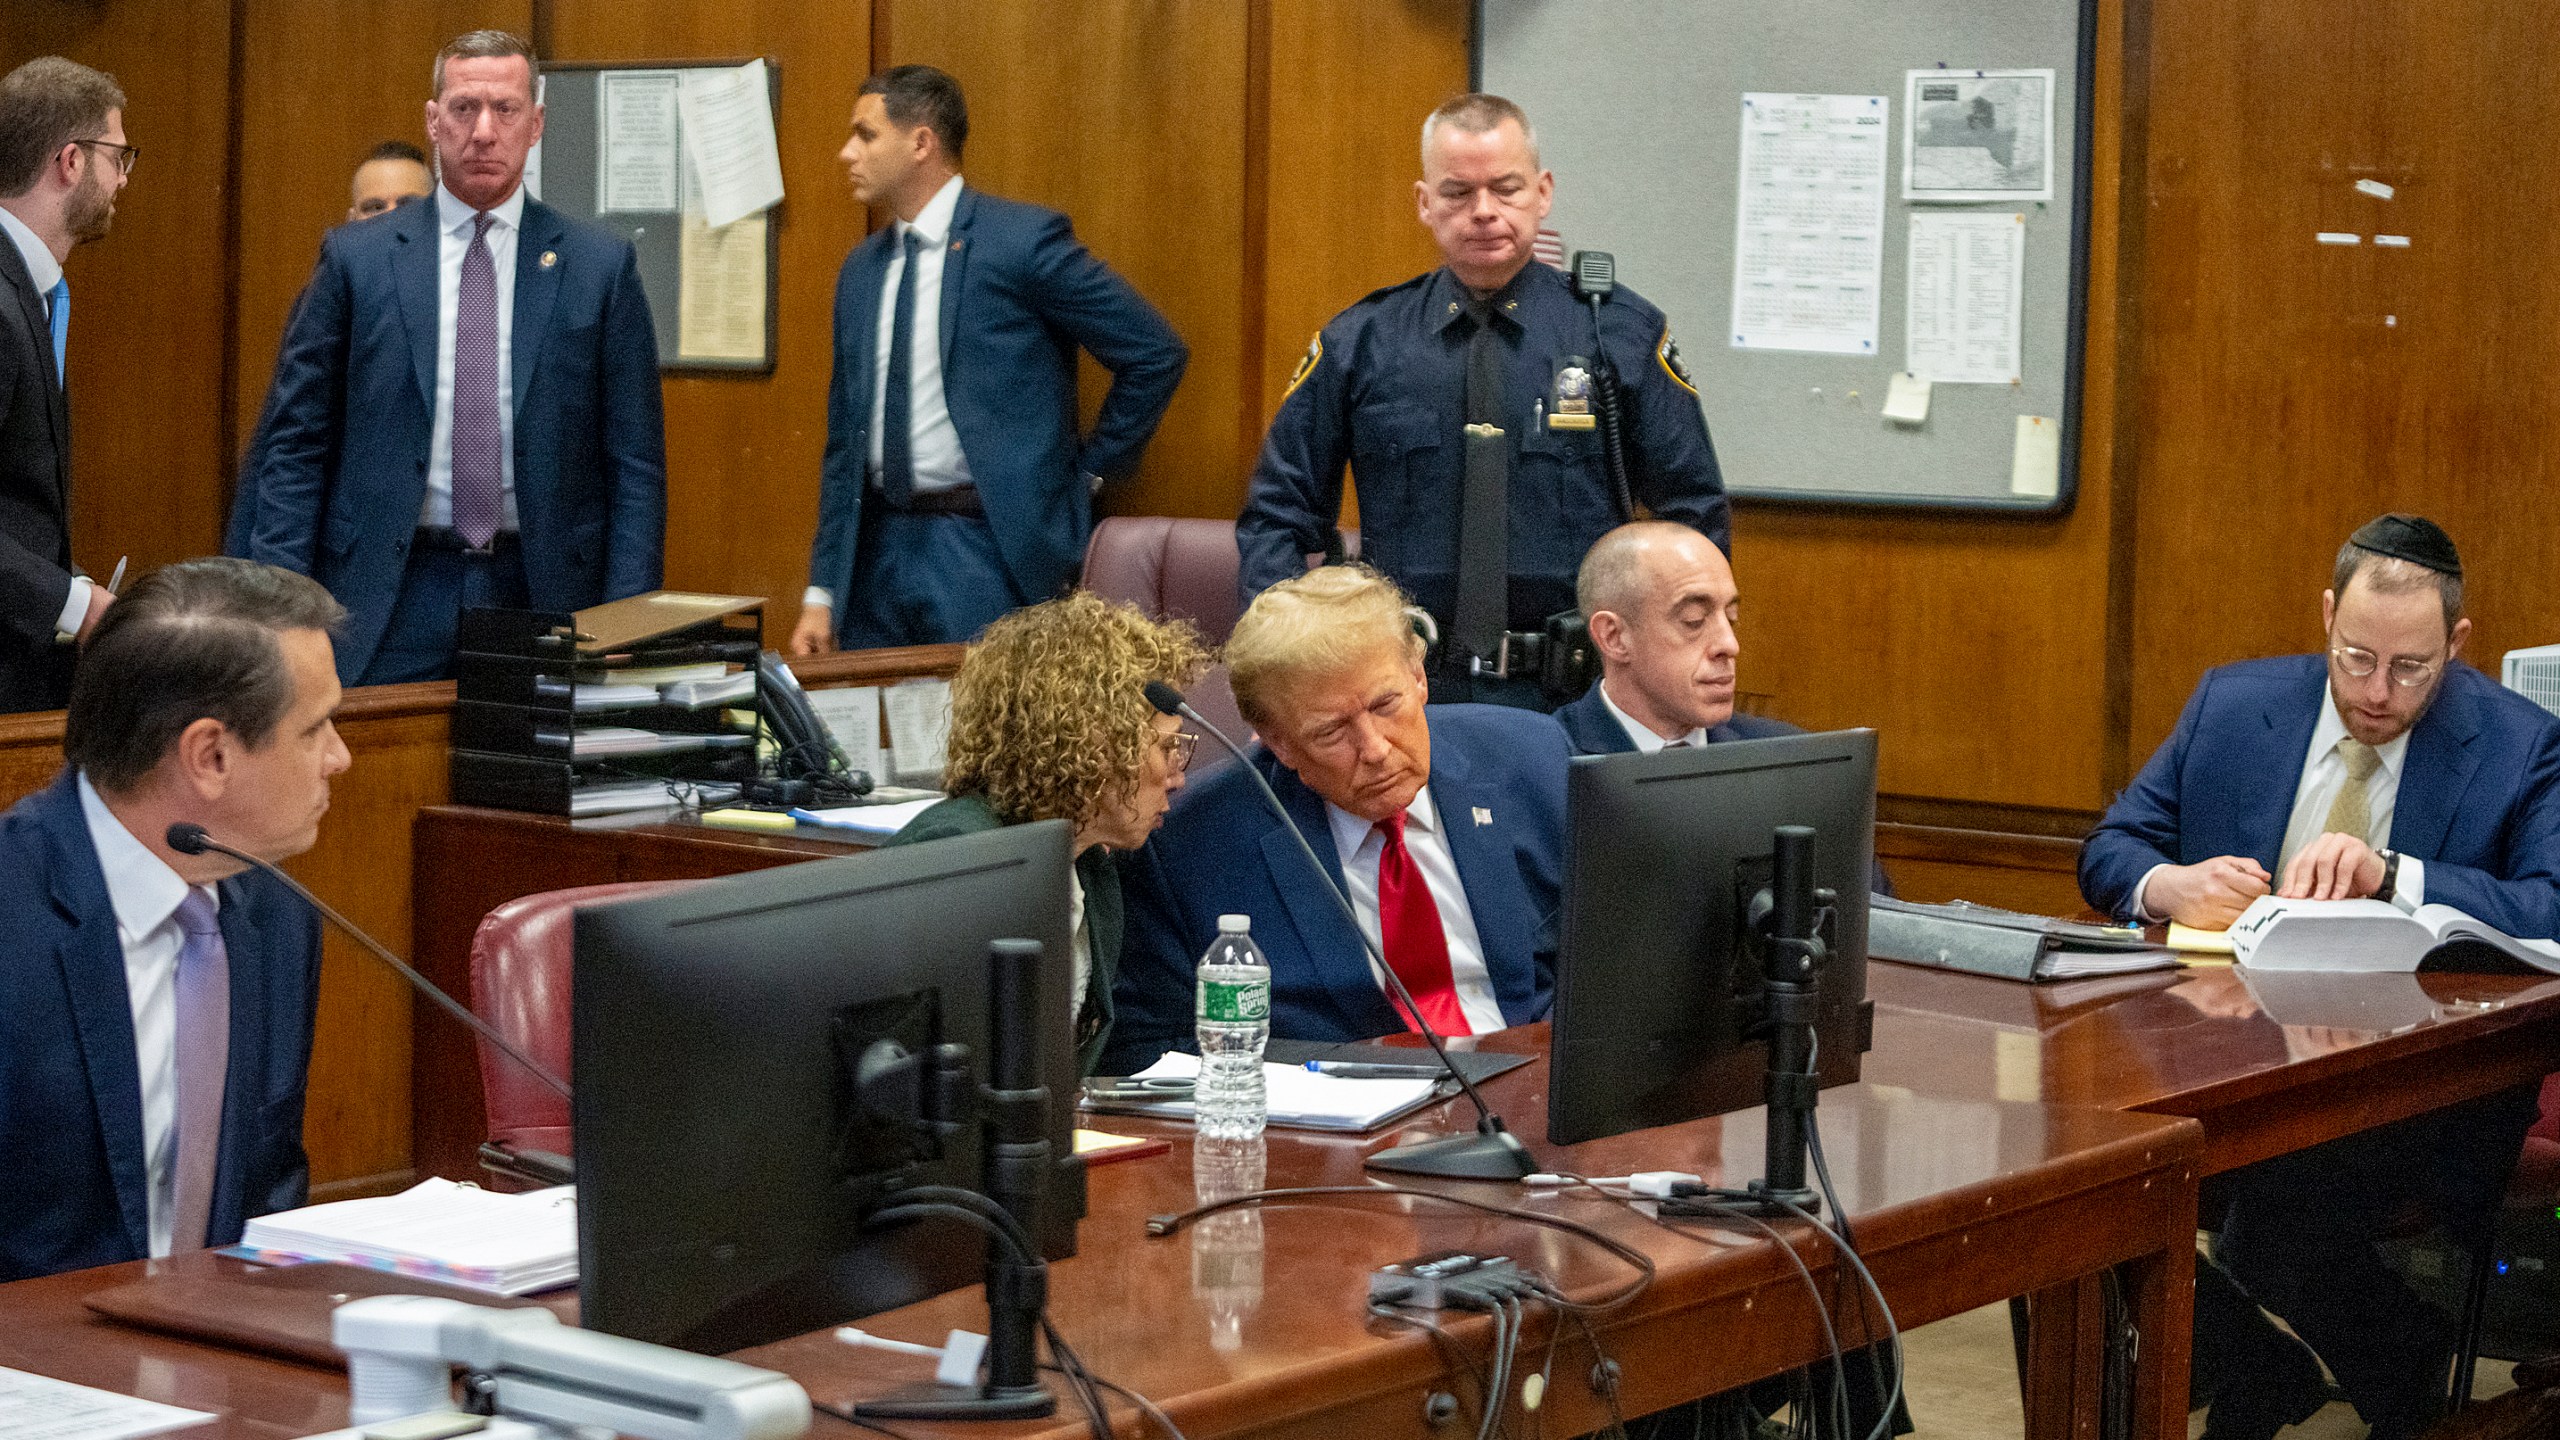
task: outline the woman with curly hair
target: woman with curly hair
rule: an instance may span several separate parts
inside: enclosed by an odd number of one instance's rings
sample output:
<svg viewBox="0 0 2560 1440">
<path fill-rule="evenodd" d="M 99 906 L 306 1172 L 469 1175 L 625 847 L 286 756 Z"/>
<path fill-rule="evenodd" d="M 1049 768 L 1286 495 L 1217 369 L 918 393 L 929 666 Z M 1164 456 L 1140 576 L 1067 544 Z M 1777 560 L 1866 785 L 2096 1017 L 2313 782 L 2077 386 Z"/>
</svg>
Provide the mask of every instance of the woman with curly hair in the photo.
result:
<svg viewBox="0 0 2560 1440">
<path fill-rule="evenodd" d="M 1205 671 L 1211 658 L 1187 622 L 1155 623 L 1133 607 L 1079 592 L 998 618 L 971 644 L 953 681 L 944 784 L 948 797 L 917 816 L 888 843 L 898 845 L 987 831 L 1007 825 L 1059 818 L 1073 824 L 1076 859 L 1071 891 L 1075 962 L 1071 1008 L 1080 1073 L 1091 1074 L 1108 1038 L 1123 926 L 1120 879 L 1110 854 L 1144 845 L 1181 787 L 1196 737 L 1180 731 L 1178 719 L 1158 713 L 1143 694 L 1150 681 L 1185 689 Z"/>
</svg>

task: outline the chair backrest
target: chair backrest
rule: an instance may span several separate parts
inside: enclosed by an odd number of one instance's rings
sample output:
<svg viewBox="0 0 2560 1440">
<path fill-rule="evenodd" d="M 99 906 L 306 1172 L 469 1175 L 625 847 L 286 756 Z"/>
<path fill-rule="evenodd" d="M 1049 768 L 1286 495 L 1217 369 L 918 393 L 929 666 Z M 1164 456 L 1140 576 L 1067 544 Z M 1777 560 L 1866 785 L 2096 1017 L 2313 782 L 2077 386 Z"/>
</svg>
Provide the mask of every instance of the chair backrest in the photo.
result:
<svg viewBox="0 0 2560 1440">
<path fill-rule="evenodd" d="M 557 1075 L 571 1079 L 572 914 L 581 906 L 660 893 L 700 883 L 692 879 L 604 884 L 545 892 L 509 901 L 489 913 L 476 929 L 470 956 L 472 1010 L 501 1035 Z M 571 1153 L 569 1104 L 484 1040 L 477 1042 L 484 1092 L 488 1138 L 564 1155 Z"/>
<path fill-rule="evenodd" d="M 1224 645 L 1242 611 L 1238 591 L 1240 564 L 1232 521 L 1158 516 L 1113 516 L 1098 521 L 1089 541 L 1083 573 L 1084 586 L 1105 598 L 1132 604 L 1153 619 L 1188 619 L 1210 645 Z M 1237 709 L 1224 665 L 1216 665 L 1186 693 L 1194 708 L 1241 744 L 1250 730 Z M 1228 759 L 1211 741 L 1194 764 L 1194 773 L 1205 773 Z M 1359 531 L 1342 530 L 1346 553 L 1358 555 Z M 1311 569 L 1323 556 L 1310 555 Z"/>
</svg>

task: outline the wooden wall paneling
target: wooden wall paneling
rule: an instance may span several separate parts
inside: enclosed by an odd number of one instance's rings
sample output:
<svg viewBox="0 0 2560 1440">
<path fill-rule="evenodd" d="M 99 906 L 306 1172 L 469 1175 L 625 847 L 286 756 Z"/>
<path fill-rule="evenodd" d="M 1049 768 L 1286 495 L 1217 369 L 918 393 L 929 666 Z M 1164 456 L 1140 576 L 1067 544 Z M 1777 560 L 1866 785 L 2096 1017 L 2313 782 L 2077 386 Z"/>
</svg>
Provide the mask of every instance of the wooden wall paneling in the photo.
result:
<svg viewBox="0 0 2560 1440">
<path fill-rule="evenodd" d="M 138 573 L 219 545 L 227 211 L 232 199 L 230 139 L 232 15 L 228 6 L 148 4 L 135 0 L 10 0 L 0 18 L 0 72 L 41 54 L 60 54 L 114 74 L 127 96 L 126 137 L 146 152 L 117 202 L 112 234 L 75 250 L 65 268 L 75 301 L 68 363 L 73 429 L 72 534 L 76 561 L 103 576 L 126 554 Z"/>
<path fill-rule="evenodd" d="M 870 67 L 870 24 L 866 7 L 820 7 L 801 0 L 756 0 L 739 4 L 634 6 L 608 0 L 548 0 L 550 59 L 582 62 L 766 56 L 781 70 L 777 126 L 786 198 L 773 213 L 778 253 L 775 367 L 770 374 L 672 374 L 665 381 L 669 483 L 666 582 L 673 587 L 765 596 L 767 643 L 781 644 L 797 617 L 814 529 L 832 361 L 832 307 L 836 273 L 867 227 L 835 156 L 846 139 L 854 91 Z"/>
<path fill-rule="evenodd" d="M 1770 695 L 1769 713 L 1815 729 L 1865 725 L 1881 731 L 1879 789 L 1890 794 L 2058 810 L 2102 807 L 2110 764 L 2108 717 L 2109 634 L 2119 298 L 2116 188 L 2109 181 L 2123 141 L 2125 0 L 2101 0 L 2093 93 L 2091 208 L 2077 504 L 2064 519 L 2023 520 L 1825 510 L 1746 502 L 1736 508 L 1734 560 L 1742 595 L 1743 689 Z M 1705 399 L 1712 429 L 1717 403 Z"/>
<path fill-rule="evenodd" d="M 338 722 L 353 762 L 332 787 L 332 802 L 313 848 L 285 866 L 305 885 L 404 959 L 413 953 L 411 898 L 411 819 L 419 808 L 447 802 L 451 685 L 431 683 L 354 691 Z M 326 938 L 320 1008 L 308 1093 L 304 1136 L 315 1190 L 336 1187 L 328 1193 L 376 1193 L 406 1182 L 412 1154 L 411 1023 L 414 1001 L 406 981 L 334 931 Z"/>
<path fill-rule="evenodd" d="M 1248 5 L 1122 0 L 1077 5 L 1071 16 L 1010 0 L 882 0 L 889 44 L 880 64 L 927 63 L 953 73 L 967 91 L 972 126 L 964 174 L 989 193 L 1051 206 L 1070 216 L 1081 239 L 1152 301 L 1191 347 L 1188 370 L 1135 478 L 1105 497 L 1112 512 L 1230 517 L 1239 509 L 1248 457 L 1239 463 L 1235 420 L 1244 384 L 1242 333 Z M 1087 358 L 1081 387 L 1087 423 L 1099 405 L 1107 377 Z"/>
<path fill-rule="evenodd" d="M 530 38 L 533 5 L 527 0 L 241 0 L 241 90 L 237 111 L 242 150 L 237 247 L 230 257 L 239 295 L 233 370 L 233 429 L 219 455 L 219 475 L 232 477 L 262 411 L 291 306 L 311 276 L 324 232 L 344 221 L 350 180 L 359 160 L 382 140 L 405 139 L 428 149 L 423 116 L 435 53 L 454 36 L 488 26 Z M 222 520 L 218 518 L 192 554 L 219 549 Z M 227 506 L 230 486 L 215 492 Z"/>
<path fill-rule="evenodd" d="M 1464 0 L 1269 0 L 1267 105 L 1262 172 L 1269 177 L 1261 292 L 1250 301 L 1261 306 L 1258 373 L 1246 396 L 1246 446 L 1229 515 L 1241 506 L 1244 481 L 1295 367 L 1325 321 L 1372 290 L 1433 269 L 1441 259 L 1416 211 L 1412 185 L 1420 178 L 1419 127 L 1425 114 L 1469 87 L 1472 6 Z M 1356 502 L 1346 502 L 1344 524 L 1356 524 Z"/>
<path fill-rule="evenodd" d="M 2318 647 L 2318 601 L 2335 549 L 2358 523 L 2387 508 L 2422 511 L 2444 523 L 2464 550 L 2475 627 L 2470 658 L 2493 670 L 2503 649 L 2560 639 L 2560 597 L 2547 582 L 2560 560 L 2560 525 L 2537 499 L 2553 481 L 2556 417 L 2531 394 L 2560 351 L 2560 298 L 2550 281 L 2560 248 L 2546 218 L 2560 200 L 2560 181 L 2524 131 L 2560 87 L 2560 44 L 2530 6 L 2390 0 L 2345 11 L 2300 0 L 2232 8 L 2191 0 L 2157 0 L 2150 163 L 2154 322 L 2145 369 L 2153 396 L 2142 468 L 2131 753 L 2138 762 L 2166 733 L 2202 670 L 2228 660 Z M 2361 235 L 2355 247 L 2316 244 L 2320 230 Z M 2355 191 L 2360 178 L 2393 186 L 2389 201 Z M 2376 248 L 2375 233 L 2408 235 L 2408 248 Z M 2428 103 L 2454 93 L 2471 98 L 2462 107 Z"/>
</svg>

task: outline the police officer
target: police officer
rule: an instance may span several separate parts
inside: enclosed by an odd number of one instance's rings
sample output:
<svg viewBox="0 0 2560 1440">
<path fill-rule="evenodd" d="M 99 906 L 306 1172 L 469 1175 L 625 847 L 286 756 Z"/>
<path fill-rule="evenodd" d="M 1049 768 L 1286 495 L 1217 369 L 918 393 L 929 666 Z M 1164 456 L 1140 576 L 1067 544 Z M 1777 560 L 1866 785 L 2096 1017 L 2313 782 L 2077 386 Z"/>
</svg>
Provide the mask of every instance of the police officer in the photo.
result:
<svg viewBox="0 0 2560 1440">
<path fill-rule="evenodd" d="M 1700 531 L 1729 549 L 1728 507 L 1696 391 L 1682 367 L 1662 312 L 1622 288 L 1593 311 L 1558 270 L 1532 262 L 1535 232 L 1552 205 L 1553 175 L 1540 168 L 1534 134 L 1519 106 L 1495 95 L 1469 94 L 1445 103 L 1423 122 L 1418 208 L 1447 262 L 1440 269 L 1369 295 L 1328 322 L 1302 359 L 1267 436 L 1237 529 L 1245 599 L 1303 567 L 1305 555 L 1328 549 L 1339 511 L 1346 458 L 1358 483 L 1362 557 L 1400 582 L 1439 624 L 1431 698 L 1551 706 L 1577 693 L 1542 695 L 1536 674 L 1547 618 L 1573 610 L 1575 573 L 1590 543 L 1625 519 L 1628 501 Z M 1622 496 L 1603 461 L 1597 356 L 1604 352 L 1616 375 L 1629 492 Z"/>
</svg>

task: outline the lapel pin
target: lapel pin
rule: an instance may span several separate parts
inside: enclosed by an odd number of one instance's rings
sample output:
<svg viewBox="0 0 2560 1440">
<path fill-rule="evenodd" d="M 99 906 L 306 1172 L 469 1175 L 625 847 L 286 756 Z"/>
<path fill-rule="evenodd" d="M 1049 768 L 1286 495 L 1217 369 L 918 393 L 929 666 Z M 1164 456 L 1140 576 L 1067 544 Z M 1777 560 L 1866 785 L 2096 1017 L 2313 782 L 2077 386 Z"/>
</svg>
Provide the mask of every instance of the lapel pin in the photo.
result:
<svg viewBox="0 0 2560 1440">
<path fill-rule="evenodd" d="M 1472 813 L 1475 824 L 1480 827 L 1493 824 L 1490 809 L 1483 807 L 1472 807 Z"/>
<path fill-rule="evenodd" d="M 558 258 L 556 251 L 547 250 L 540 256 L 539 264 L 542 269 L 551 269 L 557 264 Z"/>
</svg>

